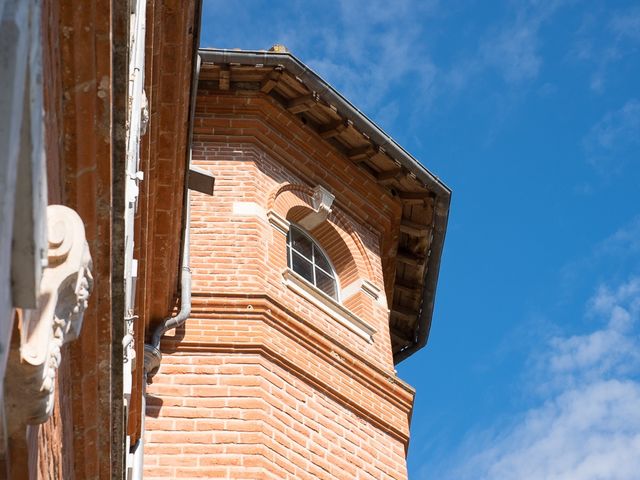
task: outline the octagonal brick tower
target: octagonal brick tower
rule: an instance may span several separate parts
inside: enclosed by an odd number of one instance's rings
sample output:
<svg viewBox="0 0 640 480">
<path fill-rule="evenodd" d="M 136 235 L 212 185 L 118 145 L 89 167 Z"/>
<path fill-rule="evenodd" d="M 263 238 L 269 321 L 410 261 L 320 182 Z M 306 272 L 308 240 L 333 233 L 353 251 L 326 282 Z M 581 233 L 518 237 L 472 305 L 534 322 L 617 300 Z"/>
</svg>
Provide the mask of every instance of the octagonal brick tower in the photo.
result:
<svg viewBox="0 0 640 480">
<path fill-rule="evenodd" d="M 424 345 L 428 337 L 451 191 L 310 69 L 280 47 L 269 52 L 203 50 L 193 128 L 192 165 L 211 172 L 217 181 L 214 196 L 191 193 L 190 260 L 193 274 L 192 309 L 186 324 L 162 338 L 163 365 L 147 389 L 145 478 L 316 479 L 407 479 L 406 458 L 414 391 L 395 375 L 394 365 Z"/>
</svg>

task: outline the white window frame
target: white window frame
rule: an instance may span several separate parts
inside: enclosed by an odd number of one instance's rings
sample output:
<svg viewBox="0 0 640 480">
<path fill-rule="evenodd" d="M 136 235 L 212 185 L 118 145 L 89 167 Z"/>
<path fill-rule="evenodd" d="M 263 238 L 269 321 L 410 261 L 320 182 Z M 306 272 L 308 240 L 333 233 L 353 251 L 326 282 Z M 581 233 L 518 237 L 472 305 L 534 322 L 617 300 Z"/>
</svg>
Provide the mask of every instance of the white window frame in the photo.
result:
<svg viewBox="0 0 640 480">
<path fill-rule="evenodd" d="M 304 229 L 298 225 L 290 224 L 286 239 L 287 259 L 287 265 L 290 270 L 295 272 L 298 276 L 311 285 L 336 302 L 341 303 L 341 290 L 338 276 L 334 266 L 326 252 L 314 238 Z M 313 278 L 313 282 L 310 282 L 293 269 L 293 253 L 294 251 L 310 263 L 312 268 Z M 308 239 L 312 246 L 312 258 L 310 259 L 303 253 L 295 249 L 291 243 L 292 230 L 294 229 Z M 336 297 L 334 298 L 317 286 L 316 272 L 316 268 L 328 276 L 332 278 L 335 284 Z M 331 272 L 328 272 L 316 263 L 315 258 L 315 250 L 317 249 L 331 267 Z"/>
</svg>

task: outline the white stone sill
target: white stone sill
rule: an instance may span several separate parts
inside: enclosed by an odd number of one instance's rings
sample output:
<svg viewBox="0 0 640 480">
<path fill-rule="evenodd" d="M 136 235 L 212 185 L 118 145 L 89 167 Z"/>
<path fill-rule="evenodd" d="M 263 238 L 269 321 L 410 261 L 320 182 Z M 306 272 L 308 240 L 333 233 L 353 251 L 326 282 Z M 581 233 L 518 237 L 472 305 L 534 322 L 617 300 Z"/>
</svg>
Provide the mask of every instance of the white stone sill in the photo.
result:
<svg viewBox="0 0 640 480">
<path fill-rule="evenodd" d="M 370 343 L 373 343 L 373 336 L 377 331 L 366 322 L 332 298 L 308 282 L 298 274 L 289 268 L 283 270 L 283 283 L 290 289 L 316 306 L 347 328 Z"/>
</svg>

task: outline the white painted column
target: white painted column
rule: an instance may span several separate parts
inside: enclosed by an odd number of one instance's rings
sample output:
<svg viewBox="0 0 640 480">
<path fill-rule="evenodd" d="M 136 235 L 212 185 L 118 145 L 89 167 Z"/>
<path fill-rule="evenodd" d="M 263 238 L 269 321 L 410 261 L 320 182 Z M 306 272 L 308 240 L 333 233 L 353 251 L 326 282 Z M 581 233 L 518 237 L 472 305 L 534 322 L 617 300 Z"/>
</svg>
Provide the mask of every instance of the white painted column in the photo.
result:
<svg viewBox="0 0 640 480">
<path fill-rule="evenodd" d="M 136 0 L 131 3 L 131 23 L 129 78 L 128 94 L 129 100 L 127 144 L 125 227 L 125 299 L 126 323 L 124 344 L 123 393 L 125 405 L 130 403 L 134 369 L 136 364 L 135 353 L 135 340 L 144 341 L 144 339 L 134 339 L 134 327 L 138 317 L 135 313 L 135 291 L 137 272 L 137 262 L 133 257 L 134 251 L 135 217 L 139 192 L 138 183 L 144 179 L 144 174 L 140 170 L 140 138 L 145 134 L 148 117 L 147 101 L 144 90 L 146 23 L 146 0 Z M 125 438 L 126 456 L 126 479 L 142 478 L 142 467 L 143 442 L 139 441 L 135 447 L 136 451 L 131 453 L 130 436 Z M 144 409 L 140 414 L 144 416 Z"/>
</svg>

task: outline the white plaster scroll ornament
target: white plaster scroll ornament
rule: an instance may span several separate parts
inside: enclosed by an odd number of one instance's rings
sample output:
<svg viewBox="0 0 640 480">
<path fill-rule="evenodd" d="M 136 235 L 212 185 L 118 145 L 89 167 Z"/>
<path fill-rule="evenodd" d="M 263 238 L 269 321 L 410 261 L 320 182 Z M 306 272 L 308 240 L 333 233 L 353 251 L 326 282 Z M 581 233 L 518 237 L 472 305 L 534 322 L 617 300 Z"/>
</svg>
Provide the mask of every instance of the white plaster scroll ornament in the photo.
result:
<svg viewBox="0 0 640 480">
<path fill-rule="evenodd" d="M 312 198 L 312 204 L 315 212 L 310 213 L 298 222 L 301 226 L 309 231 L 312 230 L 326 220 L 331 211 L 331 207 L 335 198 L 333 194 L 323 187 L 319 185 L 314 188 L 314 192 Z"/>
<path fill-rule="evenodd" d="M 44 269 L 40 286 L 39 304 L 37 309 L 24 311 L 20 333 L 19 365 L 11 365 L 13 381 L 21 384 L 14 387 L 21 394 L 8 400 L 13 403 L 17 400 L 12 409 L 13 413 L 19 415 L 25 423 L 32 424 L 42 423 L 51 415 L 54 403 L 55 377 L 61 358 L 61 346 L 78 337 L 82 327 L 83 317 L 93 285 L 92 262 L 82 220 L 74 210 L 61 205 L 47 206 L 48 242 L 48 267 Z"/>
</svg>

